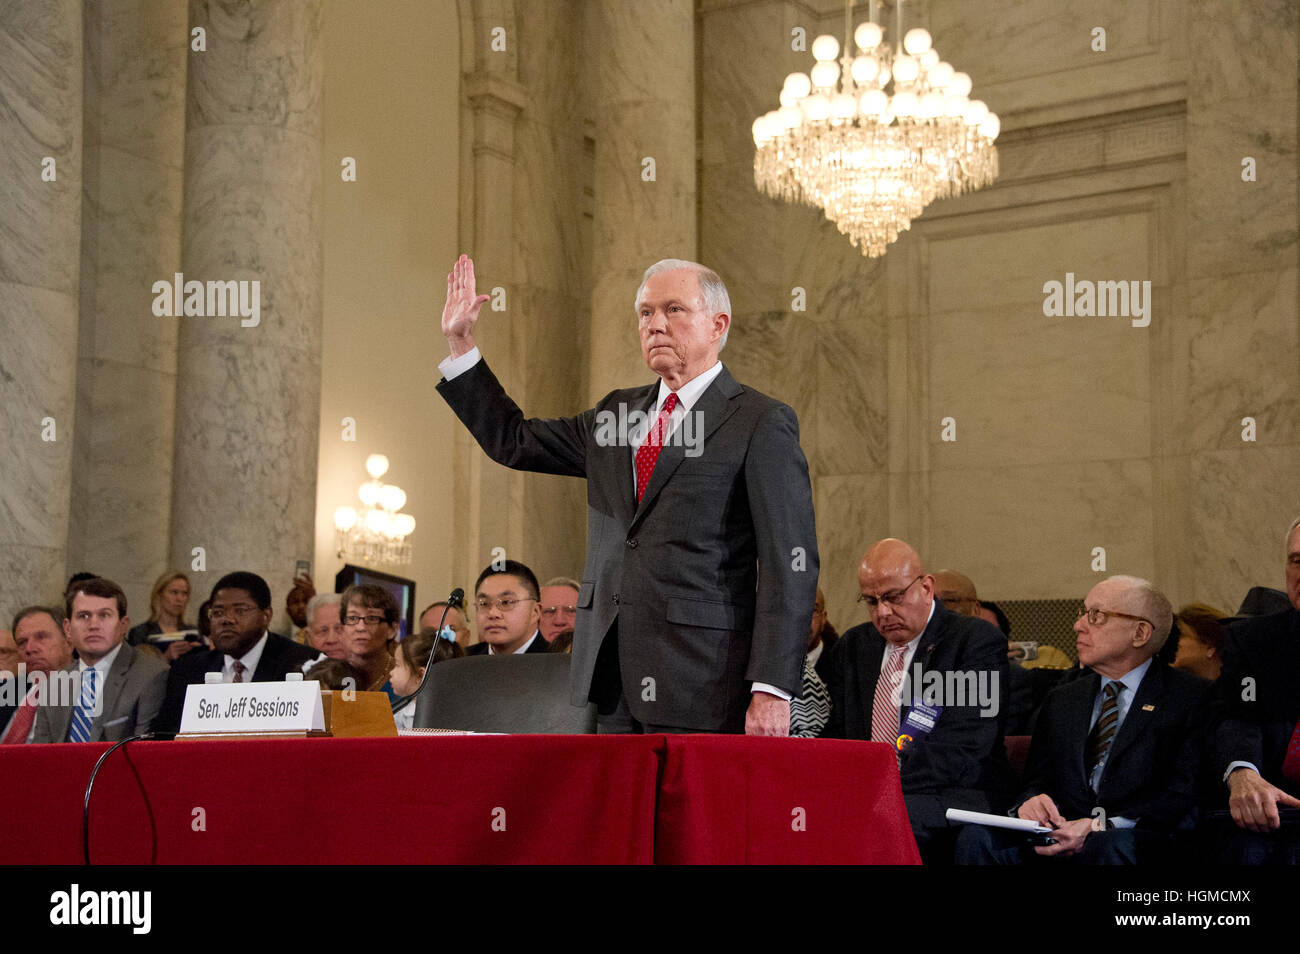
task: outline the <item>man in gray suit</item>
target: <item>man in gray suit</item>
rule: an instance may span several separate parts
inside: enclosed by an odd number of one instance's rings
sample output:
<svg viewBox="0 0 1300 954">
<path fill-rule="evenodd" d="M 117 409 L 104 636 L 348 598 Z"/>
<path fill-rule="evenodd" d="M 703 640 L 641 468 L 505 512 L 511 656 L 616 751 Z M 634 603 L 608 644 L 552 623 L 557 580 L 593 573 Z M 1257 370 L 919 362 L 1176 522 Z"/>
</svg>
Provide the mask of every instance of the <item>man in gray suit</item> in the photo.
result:
<svg viewBox="0 0 1300 954">
<path fill-rule="evenodd" d="M 123 642 L 130 626 L 125 594 L 117 584 L 99 577 L 78 583 L 67 593 L 64 630 L 79 659 L 61 672 L 68 674 L 58 692 L 51 693 L 51 704 L 39 707 L 32 742 L 114 741 L 146 732 L 162 704 L 168 668 L 165 662 Z"/>
<path fill-rule="evenodd" d="M 659 382 L 613 392 L 575 418 L 526 420 L 487 366 L 474 343 L 474 327 L 486 295 L 476 295 L 472 261 L 463 255 L 449 275 L 442 327 L 452 355 L 439 365 L 444 377 L 437 389 L 492 460 L 515 469 L 587 478 L 588 538 L 572 652 L 572 705 L 597 704 L 601 731 L 711 731 L 788 735 L 791 696 L 798 692 L 819 567 L 809 477 L 792 408 L 736 382 L 717 358 L 731 324 L 729 299 L 718 275 L 696 263 L 668 259 L 649 268 L 635 299 L 642 355 Z"/>
</svg>

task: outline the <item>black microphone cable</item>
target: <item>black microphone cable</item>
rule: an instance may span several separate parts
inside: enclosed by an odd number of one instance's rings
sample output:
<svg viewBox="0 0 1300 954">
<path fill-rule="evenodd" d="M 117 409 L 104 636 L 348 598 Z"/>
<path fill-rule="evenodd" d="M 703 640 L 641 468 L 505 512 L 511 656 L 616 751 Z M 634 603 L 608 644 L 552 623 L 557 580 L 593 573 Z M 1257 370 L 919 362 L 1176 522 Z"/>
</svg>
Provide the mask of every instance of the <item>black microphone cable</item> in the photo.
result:
<svg viewBox="0 0 1300 954">
<path fill-rule="evenodd" d="M 99 757 L 93 769 L 85 790 L 83 806 L 83 853 L 85 866 L 90 866 L 89 837 L 89 816 L 92 792 L 97 775 L 100 769 L 110 755 L 119 748 L 132 741 L 160 738 L 162 734 L 151 732 L 128 737 L 116 742 Z"/>
<path fill-rule="evenodd" d="M 428 679 L 432 664 L 432 659 L 430 663 L 426 664 L 424 674 L 418 687 L 413 693 L 400 697 L 392 702 L 392 712 L 395 714 L 404 708 L 419 695 Z M 440 639 L 447 612 L 453 607 L 463 608 L 464 590 L 457 586 L 451 592 L 443 611 L 438 629 Z"/>
</svg>

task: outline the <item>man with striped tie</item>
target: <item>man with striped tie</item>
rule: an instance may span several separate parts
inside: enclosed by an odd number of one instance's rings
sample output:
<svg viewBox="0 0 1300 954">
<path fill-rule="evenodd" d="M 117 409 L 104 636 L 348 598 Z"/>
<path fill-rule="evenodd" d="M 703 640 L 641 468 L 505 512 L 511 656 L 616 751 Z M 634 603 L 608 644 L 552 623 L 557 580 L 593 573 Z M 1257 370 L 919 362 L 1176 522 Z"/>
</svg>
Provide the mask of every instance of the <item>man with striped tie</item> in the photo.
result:
<svg viewBox="0 0 1300 954">
<path fill-rule="evenodd" d="M 125 594 L 118 585 L 101 577 L 79 582 L 67 593 L 64 630 L 79 658 L 63 672 L 75 673 L 72 692 L 38 708 L 32 742 L 114 741 L 147 732 L 162 703 L 168 668 L 160 658 L 143 653 L 123 641 L 130 627 Z"/>
<path fill-rule="evenodd" d="M 1171 834 L 1192 826 L 1210 683 L 1155 659 L 1171 630 L 1173 614 L 1169 600 L 1144 579 L 1115 575 L 1092 587 L 1074 627 L 1080 663 L 1093 672 L 1049 693 L 1032 737 L 1023 793 L 1014 814 L 1050 826 L 1055 844 L 1032 848 L 1039 856 L 1065 858 L 1087 864 L 1130 864 L 1160 860 L 1171 850 Z M 971 825 L 958 838 L 958 863 L 1015 864 L 1033 858 L 1022 836 Z"/>
</svg>

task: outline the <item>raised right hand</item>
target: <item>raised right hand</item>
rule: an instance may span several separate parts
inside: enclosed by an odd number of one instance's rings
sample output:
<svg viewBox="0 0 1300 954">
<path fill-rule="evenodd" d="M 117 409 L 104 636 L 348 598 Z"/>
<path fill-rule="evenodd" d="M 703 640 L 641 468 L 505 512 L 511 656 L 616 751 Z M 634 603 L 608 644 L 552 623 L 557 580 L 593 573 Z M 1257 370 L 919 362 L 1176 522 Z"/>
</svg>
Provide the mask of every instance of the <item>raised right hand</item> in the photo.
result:
<svg viewBox="0 0 1300 954">
<path fill-rule="evenodd" d="M 473 262 L 467 255 L 462 254 L 447 277 L 447 297 L 442 317 L 442 331 L 452 348 L 453 355 L 459 355 L 473 348 L 473 331 L 482 305 L 489 300 L 489 295 L 476 295 L 476 289 Z"/>
</svg>

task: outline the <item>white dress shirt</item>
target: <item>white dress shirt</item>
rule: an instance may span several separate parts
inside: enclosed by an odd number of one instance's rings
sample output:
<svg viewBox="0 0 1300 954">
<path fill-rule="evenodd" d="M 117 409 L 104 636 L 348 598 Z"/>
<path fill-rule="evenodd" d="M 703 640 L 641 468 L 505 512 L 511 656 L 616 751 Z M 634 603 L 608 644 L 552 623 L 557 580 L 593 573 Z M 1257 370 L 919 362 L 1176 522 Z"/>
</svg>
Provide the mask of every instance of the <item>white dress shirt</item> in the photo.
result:
<svg viewBox="0 0 1300 954">
<path fill-rule="evenodd" d="M 238 659 L 244 666 L 243 682 L 251 682 L 255 671 L 267 641 L 269 635 L 264 631 L 261 637 L 248 652 Z M 235 657 L 225 653 L 222 674 L 222 682 L 227 683 L 233 682 L 235 673 L 234 669 Z"/>
<path fill-rule="evenodd" d="M 529 639 L 511 654 L 521 654 L 526 653 L 535 640 L 539 638 L 539 630 L 537 630 L 530 639 Z M 507 653 L 501 653 L 496 650 L 494 645 L 489 644 L 488 655 L 504 655 Z"/>
</svg>

